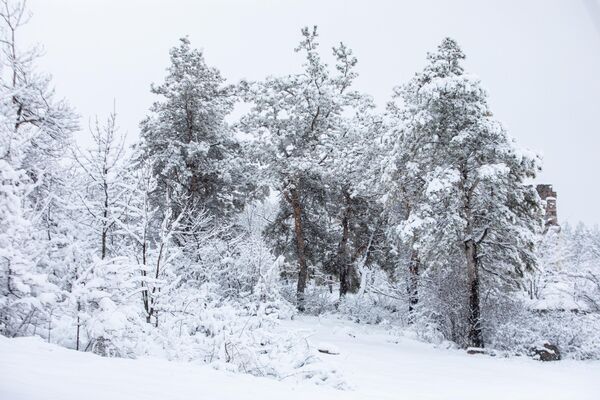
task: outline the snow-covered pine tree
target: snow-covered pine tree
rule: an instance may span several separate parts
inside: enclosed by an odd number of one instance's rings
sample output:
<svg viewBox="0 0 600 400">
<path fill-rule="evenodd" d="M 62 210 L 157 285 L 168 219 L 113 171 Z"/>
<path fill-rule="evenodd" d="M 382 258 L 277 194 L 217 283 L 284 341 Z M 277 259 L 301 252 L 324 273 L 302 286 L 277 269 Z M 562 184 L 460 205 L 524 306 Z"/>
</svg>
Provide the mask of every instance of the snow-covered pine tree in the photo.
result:
<svg viewBox="0 0 600 400">
<path fill-rule="evenodd" d="M 386 234 L 396 253 L 397 275 L 405 279 L 408 301 L 408 323 L 414 322 L 415 309 L 419 301 L 419 274 L 423 272 L 421 266 L 422 251 L 419 247 L 419 225 L 410 220 L 419 217 L 411 211 L 423 200 L 425 181 L 423 177 L 424 170 L 429 166 L 427 160 L 423 153 L 430 151 L 430 143 L 424 143 L 415 136 L 420 134 L 419 130 L 412 129 L 411 122 L 410 109 L 404 107 L 402 103 L 402 87 L 395 88 L 394 100 L 388 103 L 385 118 L 385 129 L 384 141 L 386 149 L 386 153 L 382 160 L 382 171 L 380 183 L 387 227 Z"/>
<path fill-rule="evenodd" d="M 380 198 L 378 179 L 380 172 L 380 160 L 383 154 L 382 141 L 381 116 L 377 114 L 370 98 L 353 92 L 353 100 L 349 105 L 348 116 L 340 122 L 346 126 L 340 132 L 331 154 L 326 161 L 326 181 L 332 193 L 332 199 L 327 206 L 331 220 L 339 224 L 339 228 L 334 230 L 337 247 L 336 251 L 326 265 L 339 279 L 340 286 L 339 290 L 340 296 L 357 291 L 367 268 L 374 265 L 385 267 L 388 262 L 389 250 L 385 236 L 385 223 Z"/>
<path fill-rule="evenodd" d="M 407 215 L 400 227 L 414 242 L 413 248 L 435 255 L 439 261 L 461 255 L 462 270 L 466 278 L 467 329 L 465 342 L 468 346 L 483 347 L 484 341 L 480 300 L 481 282 L 500 288 L 497 276 L 502 277 L 502 282 L 518 280 L 524 270 L 535 265 L 534 244 L 541 225 L 541 209 L 535 189 L 526 181 L 534 177 L 539 169 L 537 157 L 521 150 L 493 117 L 487 102 L 487 96 L 478 79 L 465 73 L 461 64 L 465 56 L 454 40 L 445 38 L 435 52 L 428 54 L 428 65 L 399 91 L 406 108 L 403 116 L 402 141 L 403 151 L 411 151 L 407 156 L 422 181 L 418 185 L 419 193 L 410 196 L 417 201 L 407 210 Z"/>
<path fill-rule="evenodd" d="M 332 73 L 319 54 L 317 28 L 302 28 L 302 40 L 295 51 L 304 53 L 305 61 L 301 72 L 283 77 L 271 77 L 262 82 L 242 84 L 243 99 L 252 105 L 251 111 L 243 117 L 241 125 L 246 131 L 255 135 L 258 150 L 257 155 L 263 164 L 267 183 L 281 194 L 280 210 L 275 220 L 267 229 L 267 234 L 275 245 L 276 252 L 297 263 L 298 275 L 296 292 L 298 310 L 304 310 L 304 294 L 309 276 L 309 267 L 321 266 L 335 251 L 335 239 L 331 239 L 330 222 L 326 208 L 332 193 L 327 186 L 325 177 L 329 163 L 339 139 L 347 127 L 343 122 L 345 109 L 352 103 L 354 93 L 349 90 L 356 75 L 354 71 L 356 60 L 343 44 L 333 50 L 337 65 L 337 73 Z"/>
<path fill-rule="evenodd" d="M 182 209 L 204 209 L 216 218 L 228 217 L 243 208 L 248 194 L 252 188 L 253 177 L 252 168 L 243 158 L 241 145 L 224 119 L 232 111 L 235 99 L 233 87 L 225 85 L 225 80 L 217 69 L 207 65 L 202 52 L 191 48 L 188 38 L 182 38 L 179 45 L 170 50 L 171 64 L 163 84 L 151 88 L 152 93 L 162 98 L 151 106 L 151 114 L 141 122 L 141 157 L 152 166 L 153 174 L 157 180 L 157 187 L 153 194 L 156 204 L 161 204 L 169 195 L 173 215 L 178 215 Z"/>
</svg>

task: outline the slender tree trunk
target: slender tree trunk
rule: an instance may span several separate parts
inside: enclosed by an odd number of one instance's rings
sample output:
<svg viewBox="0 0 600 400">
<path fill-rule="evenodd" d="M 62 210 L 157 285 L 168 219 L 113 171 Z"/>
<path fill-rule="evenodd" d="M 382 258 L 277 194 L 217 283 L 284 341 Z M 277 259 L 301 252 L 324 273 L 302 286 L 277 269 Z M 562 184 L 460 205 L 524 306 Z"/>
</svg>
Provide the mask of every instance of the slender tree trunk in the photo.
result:
<svg viewBox="0 0 600 400">
<path fill-rule="evenodd" d="M 142 279 L 141 283 L 142 291 L 142 300 L 145 312 L 146 312 L 146 322 L 150 324 L 150 315 L 149 292 L 149 287 L 146 280 L 147 274 L 146 267 L 147 269 L 147 251 L 146 230 L 146 226 L 144 229 L 142 239 L 142 263 L 143 267 L 141 273 Z"/>
<path fill-rule="evenodd" d="M 81 309 L 81 304 L 78 300 L 77 305 L 77 313 L 78 311 L 77 317 L 76 336 L 76 350 L 78 351 L 80 347 L 80 329 L 81 325 L 80 322 L 80 318 L 79 313 Z"/>
<path fill-rule="evenodd" d="M 349 265 L 345 256 L 341 261 L 340 259 L 339 272 L 340 285 L 339 294 L 340 298 L 345 296 L 348 292 L 350 288 L 349 275 Z"/>
<path fill-rule="evenodd" d="M 197 173 L 198 169 L 195 164 L 189 157 L 186 161 L 187 170 L 192 174 L 189 188 L 191 196 L 191 201 L 195 200 L 199 197 L 200 185 L 200 180 Z M 190 105 L 186 99 L 185 107 L 187 130 L 187 144 L 190 145 L 194 142 L 194 114 L 191 110 Z"/>
<path fill-rule="evenodd" d="M 419 255 L 417 250 L 413 249 L 411 252 L 411 257 L 409 265 L 408 297 L 408 311 L 409 309 L 408 323 L 411 324 L 414 322 L 414 318 L 415 308 L 418 303 L 418 284 L 419 278 L 420 260 Z"/>
<path fill-rule="evenodd" d="M 80 336 L 81 322 L 80 315 L 81 307 L 81 303 L 80 299 L 77 299 L 77 309 L 76 307 L 77 313 L 76 334 L 76 350 L 78 351 L 80 348 Z M 79 280 L 79 276 L 78 267 L 75 271 L 75 281 Z"/>
<path fill-rule="evenodd" d="M 52 322 L 53 310 L 51 310 L 49 315 L 48 326 L 48 343 L 51 343 L 51 338 Z"/>
<path fill-rule="evenodd" d="M 349 219 L 350 205 L 347 204 L 342 220 L 342 238 L 341 238 L 336 259 L 340 282 L 340 289 L 339 293 L 340 297 L 346 296 L 350 288 L 349 275 L 349 261 L 347 245 L 349 234 Z M 348 203 L 350 198 L 345 196 Z"/>
<path fill-rule="evenodd" d="M 481 323 L 480 301 L 479 290 L 479 264 L 478 266 L 477 244 L 474 239 L 470 238 L 464 242 L 465 248 L 465 253 L 467 264 L 467 272 L 469 296 L 469 300 L 468 335 L 468 340 L 469 346 L 476 347 L 484 347 Z"/>
<path fill-rule="evenodd" d="M 158 327 L 158 312 L 155 308 L 155 296 L 157 288 L 155 285 L 152 289 L 151 294 L 149 300 L 149 310 L 146 319 L 147 323 L 150 323 L 153 315 L 155 318 L 155 327 Z M 158 279 L 160 274 L 161 263 L 165 245 L 164 241 L 160 246 L 156 264 L 155 275 L 154 274 L 155 283 Z M 158 288 L 159 294 L 160 292 L 160 288 Z"/>
<path fill-rule="evenodd" d="M 101 236 L 101 259 L 105 259 L 106 255 L 106 247 L 107 233 L 104 229 Z"/>
<path fill-rule="evenodd" d="M 297 287 L 297 307 L 299 311 L 303 312 L 305 308 L 305 304 L 304 294 L 308 277 L 308 270 L 306 261 L 305 244 L 302 221 L 302 210 L 300 202 L 298 190 L 296 188 L 292 188 L 289 192 L 288 200 L 291 204 L 293 211 L 295 236 L 299 267 L 299 271 Z"/>
<path fill-rule="evenodd" d="M 108 211 L 109 201 L 108 188 L 108 184 L 106 180 L 106 175 L 108 171 L 105 167 L 103 171 L 104 175 L 103 187 L 104 193 L 104 201 L 103 216 L 101 238 L 101 260 L 105 259 L 106 255 L 106 246 L 108 230 Z"/>
</svg>

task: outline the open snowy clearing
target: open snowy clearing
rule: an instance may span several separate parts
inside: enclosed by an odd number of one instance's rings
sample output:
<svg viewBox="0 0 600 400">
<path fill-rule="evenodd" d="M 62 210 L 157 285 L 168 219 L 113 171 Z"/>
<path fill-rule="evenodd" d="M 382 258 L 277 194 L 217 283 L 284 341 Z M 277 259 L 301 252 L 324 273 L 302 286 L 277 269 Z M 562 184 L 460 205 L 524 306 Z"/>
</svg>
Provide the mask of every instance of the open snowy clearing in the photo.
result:
<svg viewBox="0 0 600 400">
<path fill-rule="evenodd" d="M 287 399 L 490 399 L 597 399 L 600 392 L 600 362 L 567 361 L 543 363 L 527 359 L 502 359 L 485 356 L 472 356 L 456 350 L 437 349 L 409 338 L 394 335 L 383 327 L 361 325 L 330 319 L 303 317 L 282 324 L 281 329 L 301 331 L 306 338 L 306 342 L 322 360 L 337 370 L 351 388 L 347 390 L 337 390 L 327 386 L 276 380 L 214 370 L 208 366 L 149 358 L 135 360 L 103 358 L 92 354 L 77 352 L 45 343 L 37 338 L 0 339 L 0 399 L 12 400 L 149 399 Z M 330 351 L 338 355 L 324 354 L 317 349 Z"/>
</svg>

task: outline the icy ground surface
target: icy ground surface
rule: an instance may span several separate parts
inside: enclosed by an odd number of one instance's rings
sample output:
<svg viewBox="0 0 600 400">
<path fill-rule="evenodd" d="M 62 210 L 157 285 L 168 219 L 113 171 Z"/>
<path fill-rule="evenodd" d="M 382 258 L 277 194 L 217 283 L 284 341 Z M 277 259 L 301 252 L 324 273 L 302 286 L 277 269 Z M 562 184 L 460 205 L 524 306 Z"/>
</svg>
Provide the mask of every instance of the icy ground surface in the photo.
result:
<svg viewBox="0 0 600 400">
<path fill-rule="evenodd" d="M 306 338 L 304 345 L 310 346 L 318 357 L 339 372 L 351 389 L 340 391 L 324 385 L 301 383 L 286 379 L 280 381 L 214 370 L 208 366 L 149 358 L 135 360 L 102 358 L 88 353 L 77 352 L 46 343 L 36 338 L 0 339 L 0 399 L 5 400 L 89 400 L 200 399 L 204 400 L 239 399 L 281 400 L 362 399 L 561 399 L 600 399 L 600 362 L 565 361 L 545 363 L 520 358 L 504 359 L 478 355 L 468 355 L 461 351 L 442 349 L 394 334 L 383 327 L 359 325 L 344 321 L 304 317 L 283 323 L 280 329 L 301 331 Z M 337 354 L 324 354 L 317 349 L 328 349 Z"/>
</svg>

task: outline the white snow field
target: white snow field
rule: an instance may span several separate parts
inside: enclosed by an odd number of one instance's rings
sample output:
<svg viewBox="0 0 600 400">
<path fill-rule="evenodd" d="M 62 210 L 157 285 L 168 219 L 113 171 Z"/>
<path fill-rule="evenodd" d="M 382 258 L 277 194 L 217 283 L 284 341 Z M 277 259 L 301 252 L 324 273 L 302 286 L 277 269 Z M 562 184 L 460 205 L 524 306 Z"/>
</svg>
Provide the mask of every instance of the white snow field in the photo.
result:
<svg viewBox="0 0 600 400">
<path fill-rule="evenodd" d="M 600 398 L 600 362 L 565 361 L 544 363 L 524 358 L 509 359 L 478 355 L 468 355 L 463 351 L 437 348 L 394 333 L 385 327 L 360 325 L 345 321 L 310 317 L 303 317 L 282 323 L 281 329 L 301 331 L 306 337 L 305 345 L 313 347 L 315 354 L 338 371 L 348 384 L 348 390 L 338 390 L 328 386 L 289 380 L 277 380 L 215 370 L 209 366 L 150 358 L 136 360 L 107 358 L 71 350 L 45 343 L 39 338 L 0 339 L 0 400 L 90 400 L 199 399 L 203 400 L 256 399 L 314 400 L 329 399 L 512 399 L 552 399 L 579 400 Z M 325 346 L 340 354 L 323 354 L 317 350 Z"/>
</svg>

